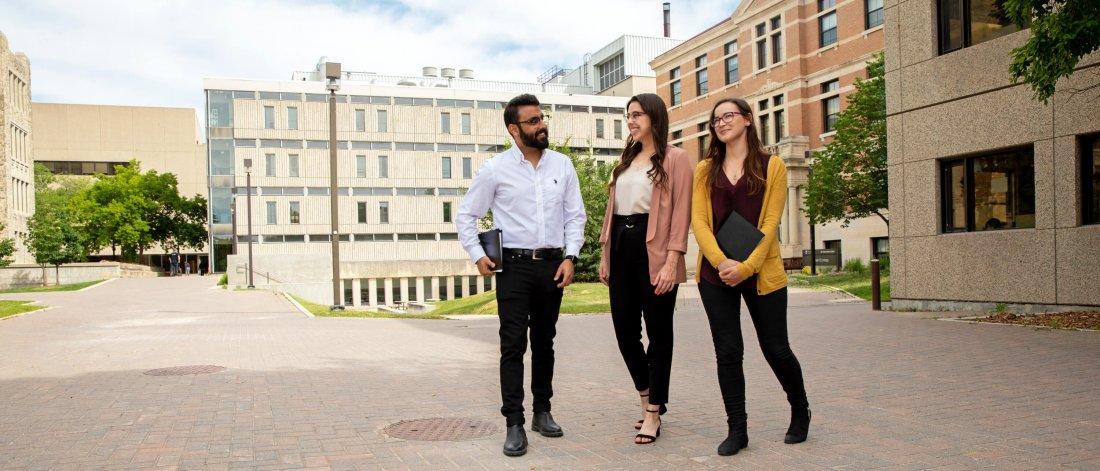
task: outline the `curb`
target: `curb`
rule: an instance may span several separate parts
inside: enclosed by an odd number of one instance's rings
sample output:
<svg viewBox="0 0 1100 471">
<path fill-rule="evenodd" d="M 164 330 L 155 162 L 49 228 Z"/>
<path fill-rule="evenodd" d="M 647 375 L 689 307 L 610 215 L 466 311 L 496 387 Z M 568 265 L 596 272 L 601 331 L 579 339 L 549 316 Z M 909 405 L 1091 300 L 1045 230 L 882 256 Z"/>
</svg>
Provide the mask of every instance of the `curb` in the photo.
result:
<svg viewBox="0 0 1100 471">
<path fill-rule="evenodd" d="M 76 291 L 77 292 L 83 292 L 103 285 L 118 279 L 116 278 L 109 278 L 100 282 Z"/>
<path fill-rule="evenodd" d="M 316 316 L 305 308 L 290 295 L 285 292 L 280 292 L 280 294 L 286 299 L 300 312 L 306 316 L 310 318 L 315 318 Z"/>
<path fill-rule="evenodd" d="M 1044 326 L 1039 326 L 1033 325 L 991 322 L 981 321 L 986 316 L 969 316 L 967 317 L 938 317 L 933 319 L 940 321 L 959 322 L 971 324 L 992 325 L 998 325 L 1016 327 L 1026 327 L 1036 329 L 1056 331 L 1100 332 L 1100 330 L 1076 328 L 1074 329 L 1061 329 Z"/>
<path fill-rule="evenodd" d="M 0 321 L 4 321 L 24 316 L 24 315 L 46 311 L 50 310 L 55 308 L 57 306 L 42 306 L 41 308 L 5 317 L 0 319 Z M 37 304 L 37 302 L 33 302 L 32 304 Z"/>
</svg>

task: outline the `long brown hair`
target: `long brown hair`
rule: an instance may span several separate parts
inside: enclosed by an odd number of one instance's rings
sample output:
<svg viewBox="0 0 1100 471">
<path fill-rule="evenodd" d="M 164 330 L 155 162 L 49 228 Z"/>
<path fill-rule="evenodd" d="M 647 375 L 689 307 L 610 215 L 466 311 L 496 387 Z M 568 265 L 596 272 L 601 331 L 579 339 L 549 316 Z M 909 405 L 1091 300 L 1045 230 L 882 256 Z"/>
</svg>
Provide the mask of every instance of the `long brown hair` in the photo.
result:
<svg viewBox="0 0 1100 471">
<path fill-rule="evenodd" d="M 632 97 L 628 102 L 625 109 L 629 110 L 630 104 L 636 102 L 640 105 L 643 111 L 650 119 L 652 127 L 651 134 L 655 148 L 655 154 L 651 159 L 653 166 L 647 173 L 651 181 L 658 187 L 663 188 L 667 178 L 664 166 L 668 136 L 669 120 L 665 103 L 658 95 L 650 93 L 643 93 Z M 632 136 L 628 136 L 625 146 L 618 163 L 614 169 L 610 185 L 614 186 L 619 176 L 630 167 L 634 159 L 641 153 L 643 143 L 634 141 Z"/>
<path fill-rule="evenodd" d="M 714 125 L 715 112 L 718 107 L 725 103 L 730 103 L 735 105 L 743 117 L 751 123 L 745 130 L 748 152 L 744 162 L 744 169 L 743 178 L 748 177 L 747 181 L 749 193 L 754 195 L 764 190 L 766 183 L 764 164 L 770 156 L 764 149 L 753 122 L 753 115 L 750 105 L 744 100 L 740 98 L 725 98 L 717 102 L 712 109 L 708 123 L 710 138 L 709 146 L 704 158 L 709 163 L 707 179 L 708 189 L 713 187 L 722 169 L 726 154 L 726 145 L 718 139 Z"/>
</svg>

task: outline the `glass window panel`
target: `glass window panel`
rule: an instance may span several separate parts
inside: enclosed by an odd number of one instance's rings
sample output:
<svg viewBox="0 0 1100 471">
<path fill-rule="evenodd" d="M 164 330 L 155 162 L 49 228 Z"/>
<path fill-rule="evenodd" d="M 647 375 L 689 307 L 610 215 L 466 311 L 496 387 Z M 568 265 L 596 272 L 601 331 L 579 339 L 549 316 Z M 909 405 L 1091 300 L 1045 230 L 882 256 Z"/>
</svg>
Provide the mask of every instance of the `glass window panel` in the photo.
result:
<svg viewBox="0 0 1100 471">
<path fill-rule="evenodd" d="M 461 113 L 461 134 L 468 135 L 472 133 L 472 117 L 470 113 Z"/>
<path fill-rule="evenodd" d="M 671 105 L 679 105 L 682 100 L 682 92 L 681 90 L 682 86 L 681 82 L 678 80 L 671 83 L 670 87 L 671 99 Z"/>
<path fill-rule="evenodd" d="M 388 125 L 387 110 L 376 110 L 376 116 L 377 128 L 378 132 L 388 132 Z"/>
<path fill-rule="evenodd" d="M 267 224 L 272 225 L 277 224 L 277 202 L 270 201 L 265 203 L 266 205 L 266 220 Z"/>
<path fill-rule="evenodd" d="M 969 0 L 970 8 L 969 18 L 970 22 L 970 45 L 976 44 L 1000 37 L 1021 30 L 1018 26 L 1009 19 L 998 0 Z"/>
<path fill-rule="evenodd" d="M 389 215 L 389 202 L 379 202 L 379 222 L 383 224 L 387 224 L 390 220 Z"/>
<path fill-rule="evenodd" d="M 287 128 L 291 130 L 298 130 L 298 109 L 295 107 L 287 107 Z"/>
<path fill-rule="evenodd" d="M 357 202 L 357 219 L 358 223 L 367 223 L 367 202 Z"/>
<path fill-rule="evenodd" d="M 208 126 L 217 128 L 220 127 L 233 127 L 233 110 L 231 94 L 229 91 L 210 90 L 208 93 Z"/>
<path fill-rule="evenodd" d="M 440 120 L 440 132 L 446 134 L 451 134 L 451 113 L 447 112 L 442 112 Z"/>
<path fill-rule="evenodd" d="M 365 117 L 366 111 L 362 109 L 356 109 L 355 112 L 355 127 L 356 131 L 361 132 L 365 131 Z"/>
<path fill-rule="evenodd" d="M 726 71 L 726 84 L 731 84 L 739 81 L 739 63 L 738 56 L 732 56 L 725 59 Z"/>
<path fill-rule="evenodd" d="M 234 175 L 234 148 L 232 139 L 210 139 L 210 174 L 215 176 L 226 175 Z"/>
<path fill-rule="evenodd" d="M 265 129 L 275 129 L 275 110 L 273 106 L 264 106 L 264 125 Z"/>
<path fill-rule="evenodd" d="M 289 204 L 289 219 L 291 224 L 300 224 L 300 203 L 297 201 L 290 201 Z"/>
<path fill-rule="evenodd" d="M 293 177 L 299 177 L 299 156 L 294 154 L 288 155 L 288 176 Z"/>
<path fill-rule="evenodd" d="M 452 172 L 451 157 L 441 157 L 441 178 L 450 179 Z"/>
<path fill-rule="evenodd" d="M 358 155 L 355 157 L 356 161 L 356 176 L 360 178 L 366 178 L 366 155 Z"/>
<path fill-rule="evenodd" d="M 1100 223 L 1100 136 L 1094 136 L 1084 142 L 1082 146 L 1082 172 L 1081 179 L 1082 183 L 1083 219 L 1083 224 L 1093 224 Z"/>
<path fill-rule="evenodd" d="M 388 157 L 383 155 L 378 157 L 378 178 L 388 178 Z"/>
<path fill-rule="evenodd" d="M 947 53 L 961 48 L 965 46 L 965 0 L 940 0 L 938 9 L 940 33 L 940 47 L 941 53 Z"/>
<path fill-rule="evenodd" d="M 697 88 L 697 95 L 701 96 L 706 94 L 709 92 L 709 88 L 708 69 L 702 69 L 696 72 Z"/>
<path fill-rule="evenodd" d="M 211 188 L 211 199 L 212 223 L 217 224 L 226 224 L 232 222 L 232 213 L 231 204 L 233 199 L 232 188 Z"/>
<path fill-rule="evenodd" d="M 974 229 L 980 231 L 1013 228 L 1033 228 L 1035 223 L 1035 212 L 1034 169 L 1032 151 L 1027 150 L 975 158 L 973 162 L 973 173 Z"/>
</svg>

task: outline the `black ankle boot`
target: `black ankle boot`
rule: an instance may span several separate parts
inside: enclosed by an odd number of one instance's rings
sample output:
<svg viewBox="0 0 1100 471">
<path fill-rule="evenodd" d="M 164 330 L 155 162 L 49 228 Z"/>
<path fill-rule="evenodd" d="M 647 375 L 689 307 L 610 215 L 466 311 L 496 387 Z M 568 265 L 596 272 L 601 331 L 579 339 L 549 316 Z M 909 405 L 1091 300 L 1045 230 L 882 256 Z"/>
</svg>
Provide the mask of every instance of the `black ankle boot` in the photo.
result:
<svg viewBox="0 0 1100 471">
<path fill-rule="evenodd" d="M 746 423 L 736 425 L 730 424 L 727 438 L 718 446 L 717 453 L 721 456 L 731 456 L 736 454 L 742 449 L 746 448 L 748 444 L 747 427 Z"/>
<path fill-rule="evenodd" d="M 792 410 L 792 416 L 790 425 L 784 439 L 784 443 L 789 444 L 794 444 L 806 441 L 811 418 L 811 411 L 807 408 L 805 409 L 796 409 Z"/>
</svg>

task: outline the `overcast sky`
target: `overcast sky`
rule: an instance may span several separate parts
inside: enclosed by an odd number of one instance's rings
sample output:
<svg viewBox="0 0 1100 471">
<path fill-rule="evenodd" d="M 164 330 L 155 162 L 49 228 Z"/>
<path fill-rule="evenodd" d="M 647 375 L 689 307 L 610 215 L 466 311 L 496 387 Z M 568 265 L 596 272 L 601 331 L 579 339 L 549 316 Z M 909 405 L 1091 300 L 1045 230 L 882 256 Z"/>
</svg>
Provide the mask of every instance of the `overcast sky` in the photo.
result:
<svg viewBox="0 0 1100 471">
<path fill-rule="evenodd" d="M 662 0 L 560 0 L 546 1 L 502 0 L 390 0 L 308 1 L 273 0 L 257 1 L 174 1 L 136 0 L 128 2 L 88 1 L 0 0 L 0 30 L 8 37 L 11 49 L 28 54 L 32 64 L 32 100 L 44 102 L 189 107 L 202 108 L 202 77 L 218 77 L 287 80 L 294 70 L 311 70 L 321 55 L 343 64 L 345 70 L 418 75 L 422 66 L 471 68 L 480 79 L 531 81 L 554 64 L 570 70 L 580 64 L 585 53 L 594 52 L 621 34 L 662 35 Z M 684 40 L 731 15 L 739 0 L 672 0 L 672 36 Z"/>
</svg>

